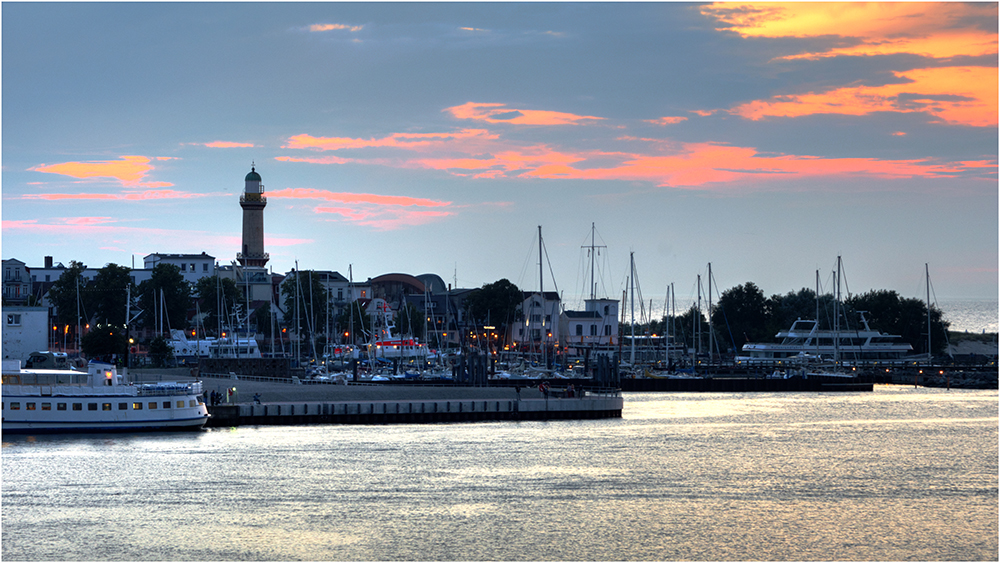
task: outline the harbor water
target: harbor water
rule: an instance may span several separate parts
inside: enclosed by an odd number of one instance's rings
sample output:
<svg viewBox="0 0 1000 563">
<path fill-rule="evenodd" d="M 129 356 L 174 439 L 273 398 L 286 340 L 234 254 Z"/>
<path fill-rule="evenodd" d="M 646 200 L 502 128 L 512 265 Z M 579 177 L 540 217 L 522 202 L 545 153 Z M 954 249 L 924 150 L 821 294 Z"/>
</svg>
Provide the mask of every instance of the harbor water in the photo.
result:
<svg viewBox="0 0 1000 563">
<path fill-rule="evenodd" d="M 224 560 L 992 560 L 998 559 L 998 395 L 996 390 L 953 390 L 877 385 L 871 393 L 626 394 L 622 419 L 393 425 L 333 425 L 221 428 L 197 433 L 4 437 L 2 453 L 2 560 Z"/>
</svg>

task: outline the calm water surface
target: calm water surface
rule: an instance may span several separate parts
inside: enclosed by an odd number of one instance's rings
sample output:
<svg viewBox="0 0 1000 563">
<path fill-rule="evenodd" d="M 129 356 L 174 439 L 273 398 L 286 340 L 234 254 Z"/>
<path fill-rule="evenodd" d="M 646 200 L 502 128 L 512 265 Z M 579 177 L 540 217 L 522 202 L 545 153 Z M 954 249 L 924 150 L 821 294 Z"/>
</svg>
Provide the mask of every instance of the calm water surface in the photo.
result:
<svg viewBox="0 0 1000 563">
<path fill-rule="evenodd" d="M 998 560 L 998 392 L 967 391 L 878 386 L 873 394 L 628 394 L 622 420 L 374 426 L 249 427 L 193 434 L 4 437 L 2 453 L 2 559 L 17 560 Z"/>
</svg>

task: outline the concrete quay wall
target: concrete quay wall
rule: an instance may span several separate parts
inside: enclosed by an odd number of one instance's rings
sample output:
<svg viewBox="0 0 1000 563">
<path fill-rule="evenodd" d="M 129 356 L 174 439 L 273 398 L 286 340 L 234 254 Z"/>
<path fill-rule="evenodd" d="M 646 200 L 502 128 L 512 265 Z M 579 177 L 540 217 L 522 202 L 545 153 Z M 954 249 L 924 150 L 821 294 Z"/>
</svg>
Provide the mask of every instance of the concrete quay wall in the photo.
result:
<svg viewBox="0 0 1000 563">
<path fill-rule="evenodd" d="M 258 404 L 248 403 L 215 405 L 208 408 L 211 414 L 207 427 L 222 427 L 250 425 L 345 424 L 376 424 L 462 422 L 496 420 L 539 420 L 621 418 L 624 400 L 620 395 L 610 394 L 562 399 L 537 399 L 432 400 L 348 401 L 326 402 L 289 402 Z"/>
</svg>

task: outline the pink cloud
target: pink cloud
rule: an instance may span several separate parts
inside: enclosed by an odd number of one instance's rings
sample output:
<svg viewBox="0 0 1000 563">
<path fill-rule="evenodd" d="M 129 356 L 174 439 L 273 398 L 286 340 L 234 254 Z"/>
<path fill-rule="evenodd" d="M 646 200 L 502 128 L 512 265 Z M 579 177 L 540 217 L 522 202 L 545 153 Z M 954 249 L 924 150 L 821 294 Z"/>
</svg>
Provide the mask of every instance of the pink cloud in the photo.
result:
<svg viewBox="0 0 1000 563">
<path fill-rule="evenodd" d="M 208 143 L 204 143 L 204 146 L 212 148 L 253 148 L 255 145 L 252 143 L 230 142 L 228 141 L 215 141 Z"/>
<path fill-rule="evenodd" d="M 396 230 L 402 228 L 422 225 L 453 215 L 453 213 L 446 211 L 429 211 L 394 208 L 362 208 L 336 207 L 316 207 L 315 212 L 338 215 L 358 225 L 370 227 L 380 231 Z"/>
<path fill-rule="evenodd" d="M 584 116 L 561 112 L 538 110 L 508 109 L 505 104 L 468 102 L 464 105 L 447 108 L 443 111 L 451 113 L 456 119 L 468 119 L 479 120 L 494 124 L 508 123 L 518 125 L 573 125 L 585 120 L 602 120 L 606 118 L 591 116 Z"/>
<path fill-rule="evenodd" d="M 57 201 L 64 200 L 98 200 L 121 201 L 137 201 L 161 199 L 185 199 L 205 197 L 205 194 L 197 194 L 172 190 L 146 190 L 141 192 L 131 193 L 96 193 L 86 194 L 82 193 L 74 194 L 24 194 L 20 199 L 31 200 Z"/>
<path fill-rule="evenodd" d="M 336 192 L 307 188 L 290 188 L 267 193 L 269 198 L 316 199 L 327 201 L 335 201 L 347 203 L 365 203 L 379 205 L 433 207 L 447 207 L 452 203 L 421 198 L 414 198 L 406 196 L 392 196 L 372 194 Z"/>
<path fill-rule="evenodd" d="M 322 32 L 336 30 L 345 30 L 353 32 L 360 31 L 364 26 L 354 26 L 342 24 L 313 24 L 308 27 L 309 32 Z"/>
<path fill-rule="evenodd" d="M 648 123 L 665 126 L 666 125 L 676 124 L 687 120 L 689 118 L 676 116 L 670 117 L 671 116 L 666 116 L 657 119 L 651 120 L 644 120 Z"/>
<path fill-rule="evenodd" d="M 306 134 L 292 136 L 282 148 L 291 149 L 306 149 L 326 151 L 333 150 L 369 148 L 384 148 L 391 147 L 412 149 L 422 147 L 429 147 L 459 141 L 465 142 L 476 139 L 484 140 L 497 139 L 499 136 L 482 129 L 463 129 L 454 132 L 434 133 L 396 133 L 380 139 L 360 139 L 333 137 L 316 137 Z"/>
</svg>

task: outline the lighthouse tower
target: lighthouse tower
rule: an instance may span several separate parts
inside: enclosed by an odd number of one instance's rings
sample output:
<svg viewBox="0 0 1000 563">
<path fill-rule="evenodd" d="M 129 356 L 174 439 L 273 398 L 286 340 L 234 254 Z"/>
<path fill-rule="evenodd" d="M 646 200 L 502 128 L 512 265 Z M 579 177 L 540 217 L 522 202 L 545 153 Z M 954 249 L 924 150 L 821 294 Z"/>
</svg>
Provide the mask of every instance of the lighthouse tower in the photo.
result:
<svg viewBox="0 0 1000 563">
<path fill-rule="evenodd" d="M 264 267 L 270 256 L 264 252 L 264 240 L 263 213 L 267 202 L 264 194 L 264 188 L 259 175 L 252 164 L 251 172 L 245 176 L 245 191 L 240 197 L 240 205 L 243 210 L 242 252 L 237 253 L 237 261 L 243 266 Z"/>
</svg>

